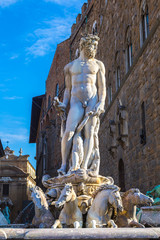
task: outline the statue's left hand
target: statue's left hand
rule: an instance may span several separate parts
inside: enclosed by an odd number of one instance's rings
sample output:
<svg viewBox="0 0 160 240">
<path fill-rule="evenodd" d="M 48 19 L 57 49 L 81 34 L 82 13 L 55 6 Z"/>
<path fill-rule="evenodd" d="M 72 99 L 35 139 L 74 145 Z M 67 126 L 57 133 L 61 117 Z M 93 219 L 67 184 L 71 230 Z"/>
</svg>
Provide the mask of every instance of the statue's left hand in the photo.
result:
<svg viewBox="0 0 160 240">
<path fill-rule="evenodd" d="M 104 103 L 100 102 L 98 102 L 95 106 L 94 111 L 93 109 L 94 113 L 93 116 L 100 116 L 100 114 L 104 112 Z"/>
</svg>

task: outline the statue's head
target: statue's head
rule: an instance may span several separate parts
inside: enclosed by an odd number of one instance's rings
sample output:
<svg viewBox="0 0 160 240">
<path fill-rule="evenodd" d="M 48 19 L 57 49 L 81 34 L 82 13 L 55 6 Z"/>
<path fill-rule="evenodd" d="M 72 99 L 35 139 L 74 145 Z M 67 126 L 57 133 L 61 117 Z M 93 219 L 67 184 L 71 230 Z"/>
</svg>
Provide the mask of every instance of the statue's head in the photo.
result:
<svg viewBox="0 0 160 240">
<path fill-rule="evenodd" d="M 98 45 L 98 42 L 100 38 L 96 35 L 91 34 L 87 34 L 87 35 L 82 36 L 80 42 L 80 51 L 84 50 L 84 53 L 87 58 L 94 58 L 96 54 Z"/>
</svg>

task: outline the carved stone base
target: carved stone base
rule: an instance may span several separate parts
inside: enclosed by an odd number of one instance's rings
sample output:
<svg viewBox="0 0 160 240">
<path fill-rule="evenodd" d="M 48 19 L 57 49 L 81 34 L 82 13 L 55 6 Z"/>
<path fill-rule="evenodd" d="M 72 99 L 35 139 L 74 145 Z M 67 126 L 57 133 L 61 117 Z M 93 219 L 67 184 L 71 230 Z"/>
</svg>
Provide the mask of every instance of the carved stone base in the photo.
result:
<svg viewBox="0 0 160 240">
<path fill-rule="evenodd" d="M 112 185 L 114 182 L 113 178 L 109 177 L 105 177 L 100 175 L 96 176 L 90 176 L 90 175 L 86 170 L 82 169 L 79 169 L 77 170 L 64 175 L 59 176 L 52 178 L 48 175 L 44 175 L 42 180 L 42 184 L 47 188 L 55 188 L 53 187 L 58 185 L 57 184 L 63 185 L 63 187 L 65 183 L 72 183 L 73 185 L 76 184 L 82 183 L 82 182 L 86 184 L 103 184 L 103 183 Z"/>
<path fill-rule="evenodd" d="M 141 209 L 138 214 L 137 217 L 137 218 L 141 224 L 143 224 L 148 227 L 160 227 L 160 205 L 156 205 L 158 206 L 142 207 L 141 208 Z"/>
<path fill-rule="evenodd" d="M 114 181 L 112 177 L 105 177 L 100 175 L 96 176 L 90 176 L 88 172 L 84 169 L 80 169 L 69 173 L 65 175 L 59 176 L 52 178 L 48 175 L 44 175 L 42 181 L 43 185 L 47 188 L 46 195 L 48 195 L 48 201 L 51 206 L 54 206 L 56 201 L 59 197 L 62 190 L 67 183 L 71 183 L 76 194 L 78 202 L 78 206 L 83 214 L 87 213 L 87 212 L 90 207 L 92 203 L 93 198 L 92 197 L 93 192 L 103 184 L 107 184 L 112 185 L 114 184 Z"/>
</svg>

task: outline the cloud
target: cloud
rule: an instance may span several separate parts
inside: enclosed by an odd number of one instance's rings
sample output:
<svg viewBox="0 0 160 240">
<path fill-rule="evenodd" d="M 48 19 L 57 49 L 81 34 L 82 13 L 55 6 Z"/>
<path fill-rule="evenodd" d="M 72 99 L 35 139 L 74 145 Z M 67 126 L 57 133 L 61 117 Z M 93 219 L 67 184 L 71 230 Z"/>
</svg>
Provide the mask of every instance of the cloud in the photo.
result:
<svg viewBox="0 0 160 240">
<path fill-rule="evenodd" d="M 0 83 L 0 92 L 6 92 L 10 90 L 6 87 L 6 85 L 2 83 L 1 85 Z"/>
<path fill-rule="evenodd" d="M 44 0 L 45 2 L 49 2 L 61 5 L 69 7 L 70 6 L 75 6 L 75 4 L 79 6 L 79 3 L 82 4 L 84 3 L 84 0 L 78 0 L 80 1 L 74 0 Z"/>
<path fill-rule="evenodd" d="M 0 117 L 0 126 L 2 126 L 2 125 L 8 129 L 10 128 L 7 126 L 17 125 L 18 128 L 24 124 L 25 118 L 23 117 L 16 116 L 8 114 L 3 113 L 3 115 L 1 112 Z"/>
<path fill-rule="evenodd" d="M 19 54 L 13 54 L 10 58 L 10 60 L 13 60 L 18 58 L 19 56 Z"/>
<path fill-rule="evenodd" d="M 25 129 L 19 128 L 21 129 L 16 129 L 15 132 L 7 132 L 9 133 L 2 131 L 0 131 L 0 137 L 3 142 L 9 141 L 11 143 L 15 143 L 17 141 L 28 142 L 28 133 L 27 129 Z"/>
<path fill-rule="evenodd" d="M 11 97 L 3 97 L 4 100 L 16 100 L 23 99 L 23 97 L 17 96 L 13 96 Z"/>
<path fill-rule="evenodd" d="M 4 8 L 9 6 L 19 1 L 20 0 L 0 0 L 0 7 Z"/>
<path fill-rule="evenodd" d="M 28 142 L 28 131 L 26 127 L 25 126 L 25 118 L 20 116 L 21 117 L 8 114 L 3 113 L 3 115 L 1 112 L 0 117 L 0 139 L 4 142 L 8 141 L 11 143 L 15 143 L 19 141 L 22 142 Z"/>
<path fill-rule="evenodd" d="M 73 20 L 72 18 L 65 18 L 67 19 L 59 18 L 55 18 L 53 19 L 48 21 L 44 21 L 43 23 L 43 27 L 41 28 L 36 29 L 32 35 L 33 35 L 34 42 L 31 46 L 26 48 L 27 55 L 31 55 L 35 57 L 39 56 L 43 56 L 50 52 L 55 50 L 57 43 L 58 43 L 64 40 L 68 37 L 70 36 L 70 31 Z M 28 35 L 31 36 L 31 35 L 32 34 Z"/>
</svg>

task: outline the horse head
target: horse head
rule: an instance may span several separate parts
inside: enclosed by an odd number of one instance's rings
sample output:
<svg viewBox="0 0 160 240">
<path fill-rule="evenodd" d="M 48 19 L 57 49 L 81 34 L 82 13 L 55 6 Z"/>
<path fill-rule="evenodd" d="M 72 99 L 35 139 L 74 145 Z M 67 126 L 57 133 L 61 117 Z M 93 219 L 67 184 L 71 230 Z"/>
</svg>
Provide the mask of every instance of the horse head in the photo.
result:
<svg viewBox="0 0 160 240">
<path fill-rule="evenodd" d="M 129 203 L 130 203 L 134 205 L 149 205 L 153 203 L 153 199 L 147 196 L 140 192 L 140 190 L 136 188 L 133 188 L 124 193 L 122 197 L 124 198 L 122 199 L 127 199 Z"/>
<path fill-rule="evenodd" d="M 56 201 L 55 206 L 57 208 L 61 207 L 62 206 L 66 203 L 70 201 L 72 199 L 73 195 L 74 192 L 73 187 L 71 183 L 67 183 L 69 184 L 65 184 L 65 186 L 61 192 L 59 199 Z"/>
<path fill-rule="evenodd" d="M 116 185 L 115 189 L 112 190 L 109 196 L 109 203 L 113 206 L 115 211 L 115 215 L 117 214 L 117 210 L 118 211 L 122 212 L 123 210 L 122 200 L 120 194 L 120 190 Z"/>
<path fill-rule="evenodd" d="M 41 208 L 43 205 L 46 209 L 48 206 L 47 202 L 45 196 L 45 195 L 40 187 L 36 186 L 34 187 L 30 187 L 30 189 L 31 197 L 36 207 Z"/>
</svg>

